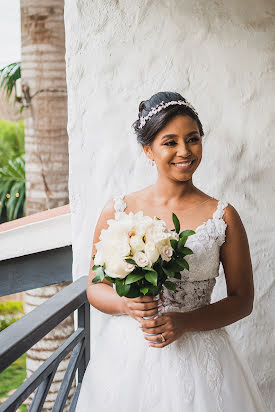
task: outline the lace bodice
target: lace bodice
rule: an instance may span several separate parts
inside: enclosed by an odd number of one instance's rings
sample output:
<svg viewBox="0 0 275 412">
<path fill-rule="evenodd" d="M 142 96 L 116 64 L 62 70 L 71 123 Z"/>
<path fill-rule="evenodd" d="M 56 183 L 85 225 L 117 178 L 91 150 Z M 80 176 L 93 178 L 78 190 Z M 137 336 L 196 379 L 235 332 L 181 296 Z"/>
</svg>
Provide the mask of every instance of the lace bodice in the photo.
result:
<svg viewBox="0 0 275 412">
<path fill-rule="evenodd" d="M 193 254 L 185 256 L 185 260 L 189 263 L 189 271 L 185 270 L 181 271 L 182 279 L 180 280 L 170 278 L 177 285 L 176 291 L 171 291 L 164 287 L 164 312 L 174 310 L 183 312 L 192 310 L 206 305 L 210 303 L 213 289 L 216 282 L 216 278 L 219 274 L 220 261 L 219 254 L 220 248 L 225 240 L 225 233 L 227 225 L 223 218 L 224 212 L 224 208 L 229 204 L 224 200 L 219 200 L 217 207 L 212 217 L 197 227 L 194 234 L 188 237 L 185 245 L 193 251 Z M 124 198 L 124 194 L 114 197 L 115 218 L 117 219 L 121 213 L 125 213 L 126 204 Z"/>
</svg>

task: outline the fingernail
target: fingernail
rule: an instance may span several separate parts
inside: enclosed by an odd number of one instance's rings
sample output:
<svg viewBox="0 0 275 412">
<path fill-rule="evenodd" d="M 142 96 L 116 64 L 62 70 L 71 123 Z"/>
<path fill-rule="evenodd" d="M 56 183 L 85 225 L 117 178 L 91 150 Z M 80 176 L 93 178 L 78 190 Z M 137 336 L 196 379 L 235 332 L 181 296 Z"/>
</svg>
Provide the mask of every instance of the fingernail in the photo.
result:
<svg viewBox="0 0 275 412">
<path fill-rule="evenodd" d="M 160 316 L 157 315 L 152 319 L 156 319 Z"/>
<path fill-rule="evenodd" d="M 154 302 L 155 301 L 159 300 L 159 295 L 157 295 L 153 297 Z"/>
</svg>

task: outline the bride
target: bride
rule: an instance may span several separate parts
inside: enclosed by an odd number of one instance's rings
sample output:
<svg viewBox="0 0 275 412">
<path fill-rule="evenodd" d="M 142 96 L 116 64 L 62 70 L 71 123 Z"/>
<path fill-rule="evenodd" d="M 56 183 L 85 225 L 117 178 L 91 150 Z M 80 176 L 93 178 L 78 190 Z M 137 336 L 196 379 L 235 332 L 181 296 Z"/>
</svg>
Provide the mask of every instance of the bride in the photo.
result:
<svg viewBox="0 0 275 412">
<path fill-rule="evenodd" d="M 196 232 L 186 240 L 186 246 L 192 249 L 193 254 L 185 257 L 189 264 L 189 270 L 182 271 L 182 280 L 173 279 L 177 287 L 175 292 L 165 288 L 155 301 L 150 295 L 136 298 L 119 297 L 111 283 L 105 279 L 102 283 L 94 284 L 93 258 L 91 263 L 87 287 L 87 296 L 90 303 L 97 310 L 110 315 L 96 339 L 95 349 L 84 375 L 76 409 L 77 412 L 165 412 L 262 412 L 266 410 L 259 390 L 246 360 L 242 358 L 225 327 L 249 315 L 253 308 L 254 293 L 253 274 L 247 235 L 240 217 L 235 208 L 224 199 L 217 200 L 195 187 L 191 179 L 202 159 L 203 128 L 195 108 L 178 93 L 170 92 L 160 92 L 139 104 L 139 116 L 133 125 L 137 138 L 146 155 L 157 167 L 158 177 L 154 184 L 136 192 L 118 196 L 108 201 L 102 210 L 95 229 L 92 256 L 96 253 L 95 243 L 99 241 L 102 229 L 107 229 L 109 219 L 117 218 L 123 213 L 143 211 L 144 215 L 152 217 L 156 216 L 166 222 L 168 228 L 173 228 L 172 211 L 180 218 L 181 230 L 190 229 Z M 227 297 L 211 304 L 211 294 L 222 265 L 225 274 Z"/>
</svg>

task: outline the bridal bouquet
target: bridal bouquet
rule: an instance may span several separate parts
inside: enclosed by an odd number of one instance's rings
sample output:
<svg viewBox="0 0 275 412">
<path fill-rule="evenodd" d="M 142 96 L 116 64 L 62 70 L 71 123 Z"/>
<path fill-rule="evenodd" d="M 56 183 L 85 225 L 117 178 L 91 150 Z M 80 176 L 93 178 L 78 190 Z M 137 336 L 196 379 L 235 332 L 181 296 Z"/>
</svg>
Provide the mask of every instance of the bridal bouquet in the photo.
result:
<svg viewBox="0 0 275 412">
<path fill-rule="evenodd" d="M 96 275 L 92 282 L 97 283 L 102 282 L 104 278 L 110 282 L 114 283 L 117 293 L 128 298 L 134 298 L 142 295 L 156 295 L 160 293 L 163 285 L 169 290 L 176 290 L 176 284 L 167 279 L 172 278 L 181 279 L 181 272 L 185 269 L 189 270 L 188 262 L 183 257 L 194 252 L 185 245 L 187 238 L 196 232 L 190 230 L 180 231 L 180 223 L 176 215 L 172 213 L 174 229 L 169 230 L 164 221 L 156 217 L 143 216 L 143 210 L 134 214 L 133 212 L 121 214 L 119 219 L 109 219 L 107 222 L 109 226 L 108 229 L 103 229 L 99 237 L 100 241 L 95 244 L 97 251 L 93 256 L 94 262 L 93 269 Z"/>
</svg>

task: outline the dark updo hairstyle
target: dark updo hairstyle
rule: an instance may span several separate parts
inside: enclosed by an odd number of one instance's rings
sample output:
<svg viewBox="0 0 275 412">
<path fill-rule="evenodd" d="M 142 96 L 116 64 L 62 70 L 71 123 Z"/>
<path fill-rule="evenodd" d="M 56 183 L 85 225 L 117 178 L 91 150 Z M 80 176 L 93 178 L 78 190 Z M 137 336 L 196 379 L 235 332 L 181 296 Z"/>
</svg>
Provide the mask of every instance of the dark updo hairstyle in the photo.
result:
<svg viewBox="0 0 275 412">
<path fill-rule="evenodd" d="M 138 119 L 132 125 L 137 138 L 138 143 L 142 145 L 147 145 L 151 146 L 156 135 L 171 119 L 177 115 L 187 115 L 196 120 L 199 130 L 200 136 L 204 136 L 203 127 L 198 117 L 190 107 L 183 105 L 171 105 L 161 110 L 148 119 L 145 124 L 141 129 L 139 128 L 141 115 L 143 117 L 147 116 L 151 109 L 160 104 L 163 100 L 165 104 L 170 101 L 175 101 L 179 100 L 188 101 L 183 96 L 175 92 L 158 92 L 145 101 L 141 101 L 139 108 Z"/>
</svg>

